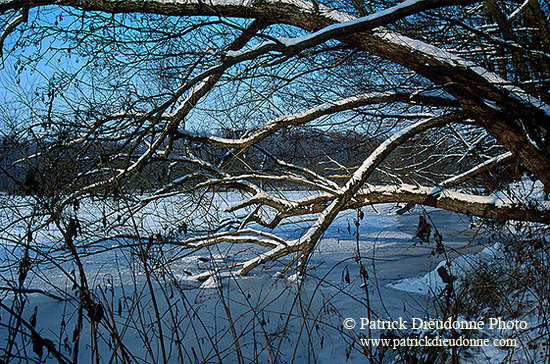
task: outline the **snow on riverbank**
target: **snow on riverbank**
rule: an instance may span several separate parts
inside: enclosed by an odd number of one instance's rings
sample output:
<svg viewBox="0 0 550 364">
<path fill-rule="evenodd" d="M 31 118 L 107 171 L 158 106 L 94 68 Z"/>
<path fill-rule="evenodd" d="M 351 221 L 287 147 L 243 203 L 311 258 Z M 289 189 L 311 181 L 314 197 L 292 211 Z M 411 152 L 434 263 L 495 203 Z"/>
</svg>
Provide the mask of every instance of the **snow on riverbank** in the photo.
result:
<svg viewBox="0 0 550 364">
<path fill-rule="evenodd" d="M 433 270 L 421 276 L 406 278 L 387 284 L 388 288 L 425 295 L 429 297 L 439 297 L 447 285 L 439 271 L 443 268 L 461 284 L 461 278 L 473 275 L 474 279 L 470 278 L 466 288 L 459 296 L 468 306 L 470 300 L 479 298 L 469 296 L 470 284 L 479 285 L 477 294 L 493 295 L 498 292 L 492 299 L 498 301 L 497 305 L 481 305 L 478 312 L 468 319 L 472 322 L 481 322 L 487 324 L 469 334 L 473 338 L 483 338 L 489 345 L 463 348 L 460 355 L 462 362 L 468 364 L 493 363 L 515 363 L 547 364 L 550 357 L 548 345 L 548 294 L 540 291 L 527 278 L 531 271 L 526 265 L 531 264 L 529 259 L 533 259 L 544 266 L 536 269 L 544 270 L 548 263 L 547 257 L 541 247 L 535 248 L 536 241 L 525 240 L 523 246 L 530 257 L 524 257 L 522 261 L 514 261 L 502 244 L 497 243 L 476 253 L 458 256 L 454 259 L 441 261 Z M 475 275 L 478 270 L 484 271 L 488 266 L 495 276 L 485 282 L 482 275 Z M 459 298 L 455 297 L 459 316 L 462 312 L 464 303 L 459 303 Z M 431 335 L 445 335 L 445 330 L 434 330 Z M 489 323 L 496 321 L 503 323 L 494 328 Z M 518 279 L 522 282 L 506 283 L 510 279 Z M 454 290 L 461 290 L 456 285 Z M 502 286 L 498 284 L 500 278 Z"/>
<path fill-rule="evenodd" d="M 442 260 L 435 269 L 424 275 L 419 277 L 406 278 L 394 283 L 389 283 L 387 287 L 403 291 L 422 294 L 426 295 L 431 294 L 437 294 L 443 290 L 446 285 L 438 272 L 441 267 L 446 268 L 451 275 L 458 278 L 462 276 L 473 269 L 482 262 L 487 261 L 495 261 L 503 256 L 500 244 L 496 243 L 493 247 L 485 247 L 482 251 L 468 255 L 459 256 L 451 261 Z"/>
</svg>

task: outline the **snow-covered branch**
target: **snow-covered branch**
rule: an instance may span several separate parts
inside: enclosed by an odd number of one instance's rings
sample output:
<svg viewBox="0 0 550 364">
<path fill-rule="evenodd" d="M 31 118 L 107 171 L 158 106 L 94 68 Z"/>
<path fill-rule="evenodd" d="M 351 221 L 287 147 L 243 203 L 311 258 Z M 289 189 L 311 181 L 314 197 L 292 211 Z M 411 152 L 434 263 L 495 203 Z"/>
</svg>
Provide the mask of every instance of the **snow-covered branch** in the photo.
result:
<svg viewBox="0 0 550 364">
<path fill-rule="evenodd" d="M 442 187 L 451 187 L 455 186 L 480 174 L 488 171 L 495 167 L 503 164 L 509 161 L 513 158 L 513 154 L 510 151 L 490 159 L 458 175 L 452 177 L 440 183 Z"/>
<path fill-rule="evenodd" d="M 339 210 L 354 209 L 384 203 L 408 203 L 434 207 L 467 215 L 493 219 L 527 221 L 543 223 L 550 223 L 550 203 L 546 201 L 534 201 L 528 204 L 523 201 L 496 196 L 478 196 L 454 191 L 444 188 L 402 184 L 385 186 L 366 185 L 358 191 L 353 201 L 349 201 Z M 285 212 L 287 216 L 297 216 L 303 214 L 322 213 L 318 219 L 309 231 L 298 240 L 290 242 L 285 246 L 278 246 L 259 256 L 244 263 L 239 273 L 245 275 L 257 266 L 291 253 L 304 250 L 304 243 L 311 244 L 312 240 L 305 240 L 305 238 L 312 239 L 316 230 L 322 228 L 324 222 L 331 212 L 326 206 L 335 206 L 338 200 L 335 196 L 327 194 L 321 194 L 295 202 L 299 207 Z"/>
<path fill-rule="evenodd" d="M 261 42 L 249 49 L 230 48 L 222 65 L 213 68 L 204 75 L 203 80 L 237 63 L 252 59 L 272 51 L 281 52 L 290 55 L 323 43 L 330 39 L 335 39 L 411 69 L 441 86 L 458 99 L 462 105 L 508 149 L 517 154 L 518 158 L 546 185 L 550 185 L 550 179 L 546 170 L 532 160 L 549 161 L 549 157 L 542 151 L 543 145 L 533 136 L 540 132 L 526 128 L 522 131 L 513 131 L 517 120 L 541 128 L 550 122 L 550 106 L 532 94 L 490 71 L 481 65 L 464 59 L 438 46 L 414 39 L 381 27 L 413 14 L 440 7 L 472 4 L 476 1 L 456 1 L 408 0 L 396 6 L 356 19 L 349 15 L 304 1 L 211 1 L 208 6 L 203 6 L 201 1 L 180 1 L 168 2 L 149 0 L 145 2 L 125 1 L 109 1 L 97 2 L 86 0 L 65 0 L 55 4 L 114 13 L 139 12 L 180 16 L 209 15 L 261 19 L 268 23 L 279 23 L 290 24 L 312 32 L 303 37 Z M 0 4 L 0 12 L 30 6 L 36 7 L 50 4 L 52 0 L 43 0 L 30 3 L 19 0 L 3 0 Z M 506 132 L 494 124 L 494 119 L 499 119 Z M 524 138 L 515 138 L 514 134 L 521 136 L 527 134 Z M 185 101 L 180 110 L 185 110 Z M 176 119 L 182 120 L 181 114 Z M 532 146 L 526 145 L 528 141 Z"/>
<path fill-rule="evenodd" d="M 450 114 L 423 120 L 407 127 L 394 134 L 377 147 L 354 173 L 345 185 L 339 189 L 334 199 L 326 206 L 306 233 L 299 238 L 288 244 L 293 247 L 292 251 L 302 250 L 306 256 L 309 254 L 315 246 L 322 235 L 340 212 L 344 209 L 349 202 L 355 199 L 355 195 L 380 163 L 396 148 L 409 138 L 430 128 L 454 121 L 460 120 L 464 117 L 464 113 L 456 112 Z M 262 264 L 266 261 L 280 257 L 284 252 L 280 249 L 275 249 L 262 256 L 245 263 L 240 273 L 245 275 L 252 269 L 258 265 Z"/>
<path fill-rule="evenodd" d="M 270 121 L 258 128 L 237 139 L 232 139 L 214 136 L 202 136 L 190 133 L 184 130 L 178 130 L 177 136 L 183 138 L 194 141 L 206 143 L 216 146 L 239 148 L 244 148 L 257 143 L 281 129 L 293 126 L 303 125 L 320 117 L 330 115 L 335 113 L 368 105 L 398 102 L 409 103 L 420 103 L 425 102 L 432 105 L 437 104 L 449 105 L 449 100 L 443 97 L 431 96 L 425 96 L 419 94 L 392 92 L 387 92 L 383 93 L 369 93 L 355 96 L 337 101 L 326 103 L 297 114 L 284 116 Z"/>
<path fill-rule="evenodd" d="M 5 25 L 4 29 L 0 35 L 0 59 L 3 55 L 4 43 L 6 39 L 16 28 L 20 24 L 27 20 L 28 16 L 28 8 L 25 8 Z"/>
</svg>

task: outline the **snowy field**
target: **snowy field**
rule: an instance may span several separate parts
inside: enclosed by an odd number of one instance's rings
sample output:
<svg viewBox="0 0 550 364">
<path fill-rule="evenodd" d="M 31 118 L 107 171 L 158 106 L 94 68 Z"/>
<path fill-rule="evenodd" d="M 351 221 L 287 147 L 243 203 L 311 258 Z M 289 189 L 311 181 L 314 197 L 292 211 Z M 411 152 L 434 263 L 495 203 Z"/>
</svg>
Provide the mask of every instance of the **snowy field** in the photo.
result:
<svg viewBox="0 0 550 364">
<path fill-rule="evenodd" d="M 288 257 L 255 270 L 247 277 L 234 277 L 230 268 L 237 262 L 254 257 L 260 248 L 226 243 L 198 251 L 169 246 L 156 246 L 150 253 L 162 258 L 164 266 L 152 267 L 152 275 L 145 274 L 135 247 L 120 248 L 121 242 L 116 240 L 103 242 L 97 253 L 82 258 L 90 289 L 101 303 L 105 314 L 93 329 L 86 314 L 78 349 L 80 361 L 101 363 L 124 362 L 150 363 L 155 361 L 172 363 L 205 362 L 239 363 L 242 356 L 244 362 L 268 363 L 278 358 L 278 362 L 365 363 L 360 338 L 369 335 L 365 330 L 346 330 L 341 326 L 345 318 L 393 320 L 424 316 L 432 311 L 429 295 L 441 285 L 441 280 L 433 271 L 445 257 L 436 253 L 436 244 L 422 244 L 414 238 L 420 214 L 426 213 L 441 235 L 449 258 L 471 254 L 489 246 L 486 238 L 475 234 L 468 219 L 445 211 L 416 209 L 405 215 L 397 215 L 393 206 L 384 205 L 365 209 L 357 227 L 357 212 L 343 213 L 332 225 L 311 257 L 304 278 L 291 269 L 285 270 L 293 257 Z M 40 293 L 29 294 L 22 317 L 29 318 L 37 306 L 36 330 L 44 337 L 50 338 L 68 359 L 74 354 L 73 338 L 79 301 L 77 292 L 67 275 L 76 277 L 74 264 L 68 261 L 57 266 L 45 263 L 32 268 L 25 285 L 58 296 L 70 293 L 69 299 L 58 300 Z M 159 229 L 163 224 L 159 214 L 149 209 L 144 212 L 143 227 Z M 276 232 L 293 239 L 308 223 L 281 225 Z M 17 248 L 6 246 L 3 252 L 4 266 L 16 261 Z M 80 218 L 93 224 L 94 210 L 80 209 Z M 194 277 L 208 271 L 221 271 L 206 281 L 199 281 Z M 4 347 L 8 336 L 7 328 L 2 324 L 0 338 Z M 118 345 L 105 333 L 115 331 L 123 346 Z M 28 339 L 25 351 L 28 357 L 36 359 Z M 21 235 L 24 228 L 13 224 L 12 235 Z M 17 269 L 2 274 L 17 281 Z M 58 234 L 52 226 L 47 235 L 51 237 Z M 7 306 L 13 296 L 7 294 L 3 301 Z M 58 362 L 51 355 L 44 362 Z M 376 330 L 369 334 L 378 337 L 381 332 Z"/>
</svg>

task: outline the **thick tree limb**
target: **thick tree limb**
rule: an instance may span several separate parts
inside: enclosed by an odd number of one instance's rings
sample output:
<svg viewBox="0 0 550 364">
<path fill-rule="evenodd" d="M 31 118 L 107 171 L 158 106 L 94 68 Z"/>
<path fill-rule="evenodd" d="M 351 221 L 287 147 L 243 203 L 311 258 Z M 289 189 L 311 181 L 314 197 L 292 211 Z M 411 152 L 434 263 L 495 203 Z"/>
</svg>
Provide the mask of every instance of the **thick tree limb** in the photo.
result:
<svg viewBox="0 0 550 364">
<path fill-rule="evenodd" d="M 314 32 L 307 36 L 296 39 L 281 39 L 261 44 L 249 50 L 229 53 L 231 62 L 237 62 L 243 59 L 250 59 L 266 52 L 275 51 L 291 54 L 324 42 L 329 39 L 337 39 L 402 65 L 417 72 L 440 85 L 444 85 L 445 89 L 463 102 L 464 107 L 476 112 L 483 125 L 507 148 L 515 153 L 529 170 L 535 174 L 547 188 L 550 184 L 550 171 L 539 168 L 538 163 L 533 163 L 533 157 L 545 165 L 550 164 L 550 156 L 542 150 L 542 145 L 535 145 L 524 152 L 525 132 L 521 130 L 512 130 L 514 134 L 500 133 L 491 127 L 495 119 L 501 119 L 494 111 L 505 111 L 506 118 L 500 122 L 508 131 L 515 120 L 525 120 L 529 123 L 544 128 L 550 124 L 550 107 L 518 87 L 513 87 L 505 80 L 477 65 L 460 58 L 442 49 L 385 29 L 371 30 L 410 15 L 438 7 L 473 4 L 477 1 L 437 1 L 433 0 L 415 1 L 411 0 L 394 7 L 357 19 L 321 6 L 317 10 L 311 2 L 291 1 L 244 1 L 236 0 L 219 2 L 213 1 L 207 5 L 200 1 L 184 1 L 165 2 L 158 0 L 149 0 L 144 2 L 107 0 L 100 2 L 89 0 L 63 0 L 55 4 L 114 13 L 135 12 L 185 16 L 198 15 L 209 15 L 264 19 L 269 22 L 290 24 Z M 53 0 L 41 0 L 33 2 L 18 0 L 2 0 L 0 4 L 0 12 L 27 6 L 39 6 L 52 4 Z M 485 100 L 495 103 L 497 110 L 487 106 Z"/>
<path fill-rule="evenodd" d="M 550 223 L 550 203 L 546 201 L 535 202 L 535 205 L 526 205 L 521 201 L 514 201 L 493 196 L 478 196 L 461 193 L 442 188 L 408 185 L 382 186 L 367 185 L 356 193 L 354 201 L 349 201 L 341 207 L 339 211 L 384 203 L 409 203 L 440 208 L 446 210 L 473 216 L 503 220 L 512 220 L 538 222 L 546 224 Z M 291 242 L 286 245 L 279 245 L 267 252 L 244 263 L 239 273 L 245 275 L 256 267 L 267 262 L 295 252 L 304 251 L 304 244 L 312 244 L 317 229 L 322 229 L 326 220 L 326 216 L 322 215 L 308 232 L 300 240 Z M 296 202 L 300 206 L 291 211 L 287 211 L 287 216 L 297 216 L 301 214 L 324 213 L 329 217 L 329 213 L 335 210 L 328 210 L 326 206 L 336 206 L 337 201 L 333 195 L 325 194 Z M 308 245 L 311 250 L 312 245 Z"/>
<path fill-rule="evenodd" d="M 459 112 L 449 114 L 424 120 L 407 127 L 391 136 L 375 149 L 350 178 L 344 187 L 339 190 L 337 195 L 334 199 L 322 212 L 314 223 L 304 235 L 298 239 L 287 244 L 293 248 L 285 247 L 285 250 L 302 250 L 304 255 L 308 255 L 317 243 L 320 238 L 336 217 L 355 196 L 361 187 L 376 168 L 395 148 L 409 138 L 430 128 L 453 121 L 461 120 L 465 115 Z M 281 249 L 277 248 L 258 258 L 245 263 L 240 273 L 245 275 L 256 266 L 274 258 L 280 257 L 283 252 Z"/>
<path fill-rule="evenodd" d="M 512 200 L 506 197 L 490 196 L 480 196 L 453 191 L 446 188 L 402 184 L 385 186 L 367 185 L 358 192 L 355 201 L 350 201 L 343 209 L 355 209 L 373 204 L 388 203 L 409 203 L 435 207 L 472 216 L 505 220 L 529 221 L 543 223 L 550 223 L 550 203 L 546 201 L 533 201 L 529 203 L 519 200 Z M 303 199 L 296 202 L 298 206 L 295 211 L 288 211 L 293 216 L 308 213 L 321 212 L 327 204 L 334 200 L 334 196 L 327 194 L 321 194 L 313 197 Z"/>
</svg>

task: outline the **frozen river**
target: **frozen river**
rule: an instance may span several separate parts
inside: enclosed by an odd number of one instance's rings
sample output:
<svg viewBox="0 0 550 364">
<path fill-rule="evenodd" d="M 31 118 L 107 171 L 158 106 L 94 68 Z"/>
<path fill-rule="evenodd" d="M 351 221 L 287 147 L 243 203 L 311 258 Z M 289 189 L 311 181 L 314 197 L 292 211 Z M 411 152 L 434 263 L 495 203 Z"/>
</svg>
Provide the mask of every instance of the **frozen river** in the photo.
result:
<svg viewBox="0 0 550 364">
<path fill-rule="evenodd" d="M 159 268 L 149 277 L 152 283 L 150 287 L 136 255 L 128 250 L 112 250 L 83 258 L 89 287 L 102 303 L 106 313 L 97 332 L 108 332 L 116 324 L 118 333 L 128 352 L 135 353 L 132 361 L 147 363 L 162 357 L 161 345 L 168 362 L 210 362 L 239 363 L 239 355 L 247 362 L 268 362 L 277 358 L 281 362 L 319 362 L 323 363 L 364 362 L 365 358 L 358 339 L 367 331 L 342 329 L 343 319 L 367 317 L 386 320 L 424 316 L 433 309 L 429 299 L 423 295 L 391 289 L 387 285 L 405 278 L 421 276 L 435 268 L 445 255 L 437 254 L 435 243 L 423 244 L 414 238 L 420 214 L 427 214 L 443 238 L 446 254 L 451 257 L 481 250 L 485 238 L 475 237 L 468 219 L 446 211 L 430 210 L 397 215 L 389 204 L 374 209 L 363 208 L 364 216 L 356 226 L 357 212 L 343 213 L 329 229 L 311 257 L 304 277 L 298 277 L 292 269 L 284 270 L 294 257 L 288 257 L 252 271 L 249 277 L 232 277 L 225 268 L 259 253 L 259 249 L 225 244 L 202 251 L 192 251 L 167 247 L 158 249 L 156 253 L 171 261 L 165 267 Z M 70 344 L 59 349 L 70 358 L 72 335 L 78 303 L 77 294 L 65 274 L 76 267 L 69 262 L 57 267 L 51 264 L 36 268 L 27 281 L 30 286 L 55 294 L 70 292 L 73 298 L 58 301 L 40 294 L 30 294 L 23 317 L 30 316 L 34 307 L 38 307 L 37 330 L 47 337 Z M 112 339 L 101 335 L 96 339 L 98 350 L 94 355 L 90 349 L 90 326 L 85 323 L 79 348 L 82 362 L 88 362 L 93 355 L 101 357 L 100 363 L 108 363 L 113 355 L 123 355 L 114 349 Z M 288 238 L 297 237 L 307 225 L 284 225 L 276 232 Z M 220 268 L 225 272 L 208 281 L 200 283 L 192 278 L 197 274 Z M 7 340 L 7 328 L 1 327 L 0 340 Z M 157 316 L 163 331 L 162 345 L 159 338 Z M 116 246 L 117 241 L 109 241 L 104 246 Z M 57 362 L 50 356 L 47 362 Z M 371 332 L 377 337 L 381 332 Z"/>
</svg>

